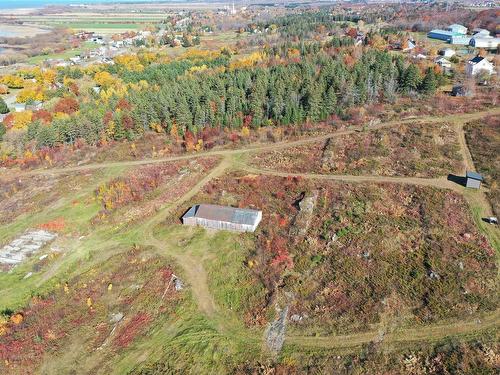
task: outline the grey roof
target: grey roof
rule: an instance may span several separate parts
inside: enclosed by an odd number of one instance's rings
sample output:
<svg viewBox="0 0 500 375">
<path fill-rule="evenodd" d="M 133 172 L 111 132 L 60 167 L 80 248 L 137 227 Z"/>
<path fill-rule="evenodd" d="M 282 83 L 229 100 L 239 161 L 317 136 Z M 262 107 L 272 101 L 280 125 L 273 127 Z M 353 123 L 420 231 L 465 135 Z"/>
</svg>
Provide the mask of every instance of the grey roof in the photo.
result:
<svg viewBox="0 0 500 375">
<path fill-rule="evenodd" d="M 218 221 L 227 222 L 238 224 L 254 225 L 258 217 L 260 211 L 251 209 L 243 209 L 225 206 L 206 204 L 194 205 L 183 217 L 185 218 L 190 217 L 195 217 Z"/>
<path fill-rule="evenodd" d="M 467 171 L 466 173 L 466 177 L 469 178 L 476 180 L 483 181 L 483 176 L 481 174 L 471 171 Z"/>
<path fill-rule="evenodd" d="M 449 36 L 453 36 L 457 35 L 457 34 L 451 31 L 444 30 L 440 29 L 433 29 L 427 34 L 439 34 Z"/>
</svg>

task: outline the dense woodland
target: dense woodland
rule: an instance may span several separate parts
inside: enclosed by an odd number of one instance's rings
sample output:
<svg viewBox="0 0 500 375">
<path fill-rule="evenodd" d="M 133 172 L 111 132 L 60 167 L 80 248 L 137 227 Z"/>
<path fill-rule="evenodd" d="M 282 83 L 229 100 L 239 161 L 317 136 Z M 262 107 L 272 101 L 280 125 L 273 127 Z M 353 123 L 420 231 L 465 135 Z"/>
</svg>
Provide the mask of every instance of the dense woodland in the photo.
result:
<svg viewBox="0 0 500 375">
<path fill-rule="evenodd" d="M 399 95 L 429 94 L 435 91 L 440 79 L 431 68 L 422 76 L 417 66 L 405 63 L 402 58 L 395 58 L 385 52 L 368 49 L 355 62 L 349 54 L 328 55 L 319 45 L 302 46 L 302 56 L 287 59 L 286 64 L 267 64 L 256 67 L 228 69 L 228 57 L 221 56 L 195 65 L 187 60 L 165 64 L 152 64 L 140 72 L 112 67 L 107 69 L 130 85 L 146 80 L 152 89 L 142 90 L 130 90 L 122 97 L 114 94 L 108 102 L 82 104 L 78 113 L 71 116 L 53 120 L 50 127 L 42 126 L 40 121 L 34 121 L 28 126 L 27 141 L 35 140 L 39 147 L 52 146 L 57 143 L 71 143 L 80 138 L 91 144 L 95 144 L 105 136 L 115 140 L 135 138 L 155 124 L 168 132 L 183 136 L 187 130 L 195 134 L 206 127 L 225 128 L 257 127 L 272 124 L 286 125 L 325 120 L 332 114 L 342 115 L 347 108 L 375 102 L 392 101 Z M 201 64 L 208 69 L 194 74 L 183 74 L 189 69 Z M 279 48 L 275 48 L 272 53 L 280 53 Z M 111 121 L 114 129 L 108 129 Z"/>
</svg>

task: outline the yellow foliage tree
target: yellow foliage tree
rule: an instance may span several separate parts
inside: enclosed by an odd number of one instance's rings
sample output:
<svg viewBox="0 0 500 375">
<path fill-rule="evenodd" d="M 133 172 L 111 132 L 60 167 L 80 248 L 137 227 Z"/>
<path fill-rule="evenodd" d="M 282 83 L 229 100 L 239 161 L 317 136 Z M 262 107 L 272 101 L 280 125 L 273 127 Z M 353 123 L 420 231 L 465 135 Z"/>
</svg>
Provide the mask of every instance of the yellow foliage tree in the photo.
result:
<svg viewBox="0 0 500 375">
<path fill-rule="evenodd" d="M 103 71 L 95 73 L 94 77 L 94 81 L 99 85 L 102 87 L 107 88 L 111 86 L 117 82 L 117 81 L 109 72 Z"/>
<path fill-rule="evenodd" d="M 153 123 L 151 123 L 150 126 L 151 129 L 158 133 L 160 133 L 164 130 L 163 129 L 159 123 L 155 122 Z"/>
<path fill-rule="evenodd" d="M 23 111 L 21 112 L 17 112 L 13 113 L 13 123 L 12 128 L 15 129 L 22 129 L 26 128 L 29 123 L 31 122 L 32 118 L 32 112 L 30 111 Z"/>
<path fill-rule="evenodd" d="M 28 101 L 32 100 L 37 101 L 41 101 L 45 100 L 46 97 L 43 88 L 37 85 L 32 85 L 21 90 L 18 94 L 15 100 L 19 103 L 25 103 Z"/>
<path fill-rule="evenodd" d="M 144 69 L 144 65 L 142 65 L 141 61 L 137 55 L 125 54 L 123 55 L 119 55 L 114 58 L 114 62 L 119 66 L 131 71 L 141 71 Z"/>
<path fill-rule="evenodd" d="M 257 52 L 253 53 L 246 57 L 244 57 L 238 60 L 236 60 L 230 63 L 230 69 L 237 69 L 250 67 L 255 65 L 260 62 L 264 59 L 265 55 L 263 52 Z"/>
<path fill-rule="evenodd" d="M 241 133 L 242 137 L 247 138 L 249 137 L 250 133 L 250 131 L 248 127 L 246 126 L 244 126 L 241 131 Z"/>
<path fill-rule="evenodd" d="M 1 78 L 0 82 L 6 85 L 10 88 L 24 88 L 25 84 L 24 80 L 22 77 L 15 75 L 6 75 Z"/>
<path fill-rule="evenodd" d="M 53 69 L 47 69 L 42 72 L 42 76 L 41 79 L 44 84 L 54 84 L 57 76 L 56 70 L 55 72 Z"/>
<path fill-rule="evenodd" d="M 195 146 L 195 150 L 198 152 L 202 150 L 203 150 L 203 141 L 200 137 L 197 142 Z"/>
</svg>

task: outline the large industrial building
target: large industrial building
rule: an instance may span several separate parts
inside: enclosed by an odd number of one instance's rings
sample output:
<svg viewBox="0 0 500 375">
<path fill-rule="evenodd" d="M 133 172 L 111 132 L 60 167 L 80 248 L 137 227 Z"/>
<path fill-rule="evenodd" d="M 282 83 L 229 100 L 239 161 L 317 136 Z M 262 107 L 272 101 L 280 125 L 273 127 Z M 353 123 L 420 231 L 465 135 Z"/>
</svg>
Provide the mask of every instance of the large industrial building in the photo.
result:
<svg viewBox="0 0 500 375">
<path fill-rule="evenodd" d="M 254 232 L 256 229 L 262 218 L 262 211 L 247 209 L 243 209 L 225 206 L 221 206 L 208 204 L 200 204 L 191 207 L 183 216 L 182 221 L 184 225 L 198 226 L 202 226 L 206 228 L 244 232 Z"/>
<path fill-rule="evenodd" d="M 468 45 L 470 41 L 470 36 L 467 36 L 467 29 L 465 26 L 454 24 L 449 26 L 446 30 L 438 29 L 431 30 L 427 35 L 430 38 L 446 41 L 446 42 L 457 45 Z"/>
</svg>

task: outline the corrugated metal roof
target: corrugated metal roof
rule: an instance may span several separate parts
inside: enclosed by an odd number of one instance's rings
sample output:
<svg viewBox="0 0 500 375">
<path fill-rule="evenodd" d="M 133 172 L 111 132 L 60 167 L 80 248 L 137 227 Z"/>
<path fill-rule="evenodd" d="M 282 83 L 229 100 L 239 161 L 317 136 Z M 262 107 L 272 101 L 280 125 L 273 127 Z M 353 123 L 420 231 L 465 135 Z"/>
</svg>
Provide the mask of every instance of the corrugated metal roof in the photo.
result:
<svg viewBox="0 0 500 375">
<path fill-rule="evenodd" d="M 483 180 L 483 176 L 480 174 L 476 172 L 471 171 L 467 171 L 466 173 L 466 177 L 469 178 L 481 181 Z"/>
<path fill-rule="evenodd" d="M 429 32 L 428 35 L 431 34 L 436 34 L 448 36 L 456 36 L 461 35 L 463 34 L 458 34 L 454 32 L 440 29 L 434 29 Z"/>
<path fill-rule="evenodd" d="M 192 208 L 186 213 L 185 217 L 192 216 L 206 219 L 233 223 L 238 224 L 254 225 L 256 223 L 260 211 L 249 209 L 243 209 L 225 206 L 206 204 L 201 204 L 192 207 L 196 207 L 194 215 L 192 213 Z"/>
</svg>

